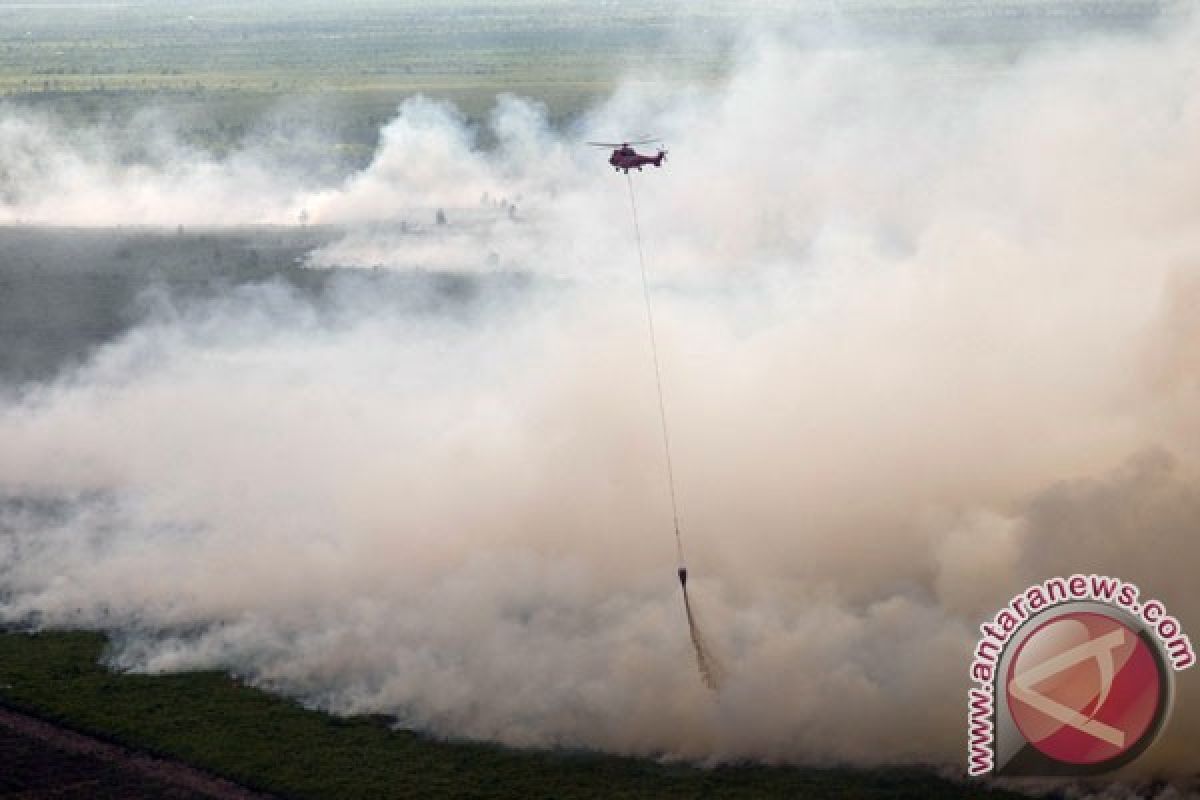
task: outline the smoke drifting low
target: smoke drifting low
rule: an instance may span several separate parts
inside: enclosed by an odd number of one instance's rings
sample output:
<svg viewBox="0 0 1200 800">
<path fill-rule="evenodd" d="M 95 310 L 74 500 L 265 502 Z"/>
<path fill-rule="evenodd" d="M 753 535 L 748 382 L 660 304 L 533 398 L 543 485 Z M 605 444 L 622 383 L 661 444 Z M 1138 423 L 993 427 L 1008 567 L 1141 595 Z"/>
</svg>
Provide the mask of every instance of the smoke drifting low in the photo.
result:
<svg viewBox="0 0 1200 800">
<path fill-rule="evenodd" d="M 676 92 L 631 83 L 567 136 L 549 129 L 536 103 L 505 97 L 490 120 L 499 145 L 483 152 L 453 109 L 419 98 L 402 105 L 370 167 L 333 187 L 257 164 L 251 150 L 221 162 L 174 152 L 163 167 L 128 165 L 10 108 L 0 122 L 1 218 L 70 225 L 292 222 L 301 211 L 344 232 L 311 257 L 313 269 L 328 266 L 520 271 L 534 276 L 526 292 L 478 300 L 467 313 L 398 314 L 389 294 L 340 294 L 334 306 L 269 282 L 185 307 L 169 304 L 76 370 L 0 406 L 0 486 L 11 499 L 0 518 L 0 621 L 112 631 L 114 665 L 147 671 L 221 667 L 336 712 L 382 712 L 434 734 L 714 761 L 750 759 L 773 763 L 963 763 L 966 674 L 977 625 L 1025 585 L 1052 575 L 1095 571 L 1131 579 L 1200 631 L 1200 596 L 1195 589 L 1200 493 L 1200 27 L 1174 20 L 1172 30 L 1035 47 L 1011 64 L 940 48 L 808 49 L 781 39 L 757 39 L 725 84 Z M 693 603 L 725 676 L 715 697 L 696 676 L 679 593 L 625 186 L 579 140 L 648 129 L 673 145 L 667 169 L 635 176 L 654 291 Z M 1135 769 L 1177 775 L 1196 771 L 1200 684 L 1183 673 L 1171 726 Z M 416 209 L 477 207 L 482 193 L 517 200 L 518 212 L 436 230 Z"/>
</svg>

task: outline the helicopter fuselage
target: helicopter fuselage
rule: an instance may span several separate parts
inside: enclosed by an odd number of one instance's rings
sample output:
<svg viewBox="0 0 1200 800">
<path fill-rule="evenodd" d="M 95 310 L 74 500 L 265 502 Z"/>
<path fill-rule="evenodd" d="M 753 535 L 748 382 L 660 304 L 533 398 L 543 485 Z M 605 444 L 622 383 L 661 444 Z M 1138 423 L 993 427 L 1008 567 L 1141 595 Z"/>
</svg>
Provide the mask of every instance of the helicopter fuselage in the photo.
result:
<svg viewBox="0 0 1200 800">
<path fill-rule="evenodd" d="M 661 150 L 654 156 L 643 155 L 638 153 L 631 147 L 625 146 L 613 151 L 608 163 L 618 170 L 624 170 L 627 174 L 630 169 L 641 170 L 643 166 L 650 165 L 660 167 L 666 152 Z"/>
</svg>

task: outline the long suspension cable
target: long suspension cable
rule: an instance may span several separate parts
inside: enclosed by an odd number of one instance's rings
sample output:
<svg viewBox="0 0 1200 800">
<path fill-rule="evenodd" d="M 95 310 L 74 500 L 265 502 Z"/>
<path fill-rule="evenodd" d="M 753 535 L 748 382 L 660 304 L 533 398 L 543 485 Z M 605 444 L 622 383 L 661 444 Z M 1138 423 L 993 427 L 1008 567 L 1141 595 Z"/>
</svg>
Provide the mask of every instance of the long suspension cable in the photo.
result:
<svg viewBox="0 0 1200 800">
<path fill-rule="evenodd" d="M 651 298 L 640 232 L 636 201 L 631 178 L 626 171 L 639 262 L 647 324 L 652 353 L 667 478 L 678 561 L 678 574 L 683 596 L 685 613 L 690 637 L 700 678 L 706 687 L 715 693 L 720 690 L 724 676 L 722 665 L 710 649 L 702 633 L 691 604 L 687 584 L 687 569 L 685 565 L 680 527 L 672 457 L 654 320 Z"/>
<path fill-rule="evenodd" d="M 683 552 L 670 441 L 661 375 L 661 371 L 650 292 L 641 239 L 636 201 L 631 177 L 627 171 L 626 176 L 630 199 L 639 262 L 645 309 L 655 376 L 660 421 L 674 532 L 679 566 L 682 570 L 685 564 Z"/>
</svg>

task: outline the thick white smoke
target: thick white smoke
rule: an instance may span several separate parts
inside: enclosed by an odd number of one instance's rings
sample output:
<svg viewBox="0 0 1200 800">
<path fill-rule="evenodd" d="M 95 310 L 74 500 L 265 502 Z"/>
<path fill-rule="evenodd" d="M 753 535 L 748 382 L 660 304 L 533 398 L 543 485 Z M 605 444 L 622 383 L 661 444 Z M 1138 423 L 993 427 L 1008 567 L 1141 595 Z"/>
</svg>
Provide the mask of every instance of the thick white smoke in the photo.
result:
<svg viewBox="0 0 1200 800">
<path fill-rule="evenodd" d="M 220 163 L 186 158 L 169 170 L 124 166 L 10 109 L 0 122 L 5 218 L 67 224 L 289 222 L 301 211 L 346 233 L 313 256 L 313 265 L 521 270 L 537 276 L 527 291 L 476 304 L 468 314 L 400 315 L 384 296 L 344 300 L 333 315 L 278 285 L 244 289 L 201 306 L 169 308 L 103 350 L 83 368 L 0 408 L 0 488 L 45 504 L 9 504 L 0 538 L 0 620 L 102 628 L 116 633 L 115 665 L 148 670 L 224 667 L 339 712 L 380 711 L 437 734 L 713 760 L 962 764 L 967 666 L 978 624 L 1032 580 L 1090 570 L 1134 580 L 1199 630 L 1200 475 L 1200 28 L 1176 22 L 1174 30 L 1043 46 L 1008 64 L 937 50 L 806 49 L 777 40 L 758 41 L 725 84 L 677 93 L 631 85 L 589 116 L 579 139 L 653 130 L 674 147 L 665 170 L 634 175 L 655 291 L 685 539 L 699 611 L 728 674 L 717 697 L 694 674 L 679 596 L 625 182 L 573 138 L 551 132 L 535 104 L 502 98 L 492 119 L 498 149 L 482 152 L 451 108 L 413 99 L 386 128 L 374 163 L 339 186 L 318 187 L 257 165 L 248 153 Z M 1136 768 L 1178 774 L 1196 770 L 1200 686 L 1184 673 L 1169 731 Z M 454 224 L 484 193 L 517 201 L 517 212 Z M 447 232 L 430 225 L 432 207 L 451 208 Z M 36 160 L 20 172 L 14 141 Z"/>
</svg>

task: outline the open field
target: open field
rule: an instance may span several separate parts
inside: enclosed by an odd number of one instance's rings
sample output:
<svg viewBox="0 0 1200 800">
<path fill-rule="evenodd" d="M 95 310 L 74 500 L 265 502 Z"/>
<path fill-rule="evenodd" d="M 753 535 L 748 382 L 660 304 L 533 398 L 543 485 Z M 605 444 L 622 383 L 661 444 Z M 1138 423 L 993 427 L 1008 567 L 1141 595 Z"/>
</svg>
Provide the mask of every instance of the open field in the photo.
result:
<svg viewBox="0 0 1200 800">
<path fill-rule="evenodd" d="M 144 104 L 196 116 L 194 141 L 215 146 L 238 138 L 257 117 L 284 106 L 319 104 L 339 129 L 335 132 L 347 146 L 372 145 L 374 134 L 403 98 L 418 92 L 452 101 L 474 120 L 486 113 L 498 92 L 511 92 L 539 98 L 555 118 L 567 118 L 612 89 L 618 79 L 635 71 L 676 79 L 702 79 L 717 75 L 725 62 L 734 13 L 728 6 L 707 14 L 692 11 L 683 22 L 706 32 L 698 41 L 681 38 L 683 27 L 671 12 L 637 4 L 507 3 L 492 7 L 464 2 L 439 3 L 233 4 L 205 0 L 165 6 L 139 3 L 81 4 L 25 3 L 0 7 L 0 96 L 87 119 L 118 118 Z"/>
<path fill-rule="evenodd" d="M 1002 63 L 1030 42 L 1078 32 L 1145 26 L 1168 4 L 1158 0 L 1020 0 L 991 3 L 957 0 L 843 3 L 834 15 L 825 4 L 793 6 L 766 1 L 650 4 L 628 0 L 601 4 L 568 0 L 483 4 L 462 0 L 435 4 L 362 0 L 336 5 L 318 2 L 241 4 L 210 0 L 188 0 L 177 4 L 16 2 L 0 6 L 0 99 L 55 112 L 72 124 L 118 121 L 150 106 L 178 120 L 188 142 L 219 153 L 237 145 L 268 115 L 278 128 L 312 130 L 316 122 L 333 145 L 323 157 L 361 166 L 375 147 L 379 129 L 405 97 L 418 93 L 453 102 L 476 125 L 486 116 L 499 92 L 517 93 L 545 103 L 551 122 L 563 126 L 629 78 L 679 85 L 719 81 L 740 54 L 739 41 L 745 30 L 796 30 L 815 47 L 838 42 L 850 31 L 852 40 L 929 40 Z"/>
<path fill-rule="evenodd" d="M 526 2 L 485 5 L 459 1 L 439 4 L 358 2 L 335 5 L 318 3 L 245 5 L 206 0 L 165 5 L 138 3 L 98 4 L 10 4 L 0 11 L 3 27 L 0 73 L 7 89 L 169 88 L 332 89 L 545 85 L 610 80 L 616 67 L 644 67 L 651 53 L 659 66 L 679 65 L 687 75 L 715 61 L 717 52 L 668 40 L 681 29 L 673 12 L 642 5 Z M 728 36 L 736 8 L 724 3 L 711 12 L 690 11 L 682 21 Z"/>
<path fill-rule="evenodd" d="M 567 0 L 483 4 L 466 0 L 438 3 L 356 1 L 335 5 L 317 2 L 240 4 L 210 0 L 190 0 L 180 3 L 16 3 L 0 9 L 0 89 L 10 91 L 113 89 L 246 89 L 292 91 L 307 89 L 519 88 L 606 83 L 633 69 L 690 78 L 719 71 L 743 23 L 752 16 L 760 25 L 823 28 L 837 15 L 866 34 L 900 35 L 970 44 L 1045 37 L 1080 28 L 1126 26 L 1152 18 L 1162 4 L 1153 0 L 1005 0 L 991 4 L 958 0 L 841 3 L 836 15 L 824 4 L 737 3 L 733 2 L 647 4 L 625 0 L 600 4 Z"/>
<path fill-rule="evenodd" d="M 381 718 L 340 718 L 313 711 L 244 685 L 231 676 L 213 672 L 154 676 L 112 673 L 96 663 L 104 648 L 103 637 L 85 633 L 23 634 L 0 634 L 0 703 L 155 754 L 181 759 L 251 787 L 294 798 L 605 798 L 834 798 L 886 798 L 1018 797 L 1014 794 L 958 785 L 918 768 L 873 770 L 776 768 L 751 766 L 705 769 L 583 753 L 526 752 L 476 744 L 442 742 L 391 727 Z"/>
</svg>

